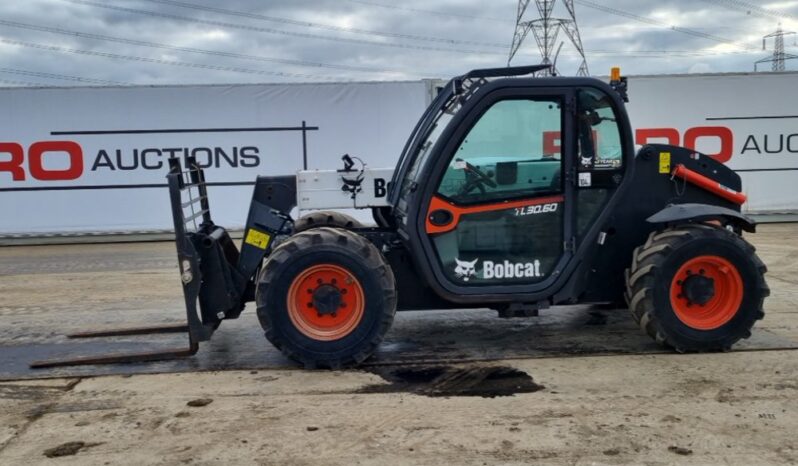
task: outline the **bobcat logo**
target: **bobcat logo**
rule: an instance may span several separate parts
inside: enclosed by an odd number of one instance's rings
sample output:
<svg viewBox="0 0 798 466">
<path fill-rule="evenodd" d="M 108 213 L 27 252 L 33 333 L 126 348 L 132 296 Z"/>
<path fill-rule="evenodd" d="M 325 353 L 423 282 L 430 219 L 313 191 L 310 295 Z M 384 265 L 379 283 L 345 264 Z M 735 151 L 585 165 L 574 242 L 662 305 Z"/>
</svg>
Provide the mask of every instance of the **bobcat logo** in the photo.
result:
<svg viewBox="0 0 798 466">
<path fill-rule="evenodd" d="M 470 277 L 476 276 L 476 271 L 475 266 L 479 259 L 476 259 L 472 261 L 462 261 L 456 258 L 455 257 L 456 267 L 454 271 L 456 276 L 464 280 L 465 281 L 469 281 Z"/>
</svg>

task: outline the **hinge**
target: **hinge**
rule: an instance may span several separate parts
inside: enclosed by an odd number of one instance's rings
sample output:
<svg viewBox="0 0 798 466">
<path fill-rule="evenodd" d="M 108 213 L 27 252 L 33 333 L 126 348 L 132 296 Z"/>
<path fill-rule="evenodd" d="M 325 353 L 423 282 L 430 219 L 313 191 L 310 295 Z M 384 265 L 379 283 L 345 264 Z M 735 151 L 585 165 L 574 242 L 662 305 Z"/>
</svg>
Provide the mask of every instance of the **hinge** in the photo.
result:
<svg viewBox="0 0 798 466">
<path fill-rule="evenodd" d="M 565 183 L 567 184 L 569 183 L 574 185 L 578 184 L 576 182 L 577 177 L 576 176 L 576 169 L 575 167 L 565 171 Z"/>
<path fill-rule="evenodd" d="M 569 98 L 566 98 L 565 108 L 567 112 L 573 115 L 577 113 L 576 99 L 572 97 L 567 97 Z"/>
<path fill-rule="evenodd" d="M 575 237 L 571 237 L 570 239 L 564 241 L 564 250 L 567 252 L 574 253 L 576 248 L 576 239 Z"/>
</svg>

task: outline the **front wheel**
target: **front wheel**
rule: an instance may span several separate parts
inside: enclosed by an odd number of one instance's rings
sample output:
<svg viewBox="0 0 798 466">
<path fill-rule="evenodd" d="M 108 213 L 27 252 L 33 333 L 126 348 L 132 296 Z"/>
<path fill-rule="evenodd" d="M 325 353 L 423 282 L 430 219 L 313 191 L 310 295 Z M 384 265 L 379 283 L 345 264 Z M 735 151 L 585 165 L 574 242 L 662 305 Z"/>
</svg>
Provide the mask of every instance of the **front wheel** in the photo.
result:
<svg viewBox="0 0 798 466">
<path fill-rule="evenodd" d="M 285 241 L 271 254 L 260 274 L 256 293 L 257 313 L 267 339 L 287 356 L 307 367 L 339 368 L 359 364 L 372 354 L 390 327 L 396 310 L 397 301 L 394 276 L 385 258 L 373 244 L 356 233 L 338 228 L 318 227 L 296 234 Z"/>
<path fill-rule="evenodd" d="M 729 350 L 734 343 L 750 336 L 755 321 L 764 317 L 763 306 L 764 298 L 770 294 L 764 278 L 765 266 L 755 253 L 755 248 L 737 234 L 719 227 L 700 225 L 682 225 L 651 234 L 645 245 L 636 249 L 631 266 L 627 271 L 627 297 L 630 309 L 641 328 L 659 343 L 683 352 Z"/>
</svg>

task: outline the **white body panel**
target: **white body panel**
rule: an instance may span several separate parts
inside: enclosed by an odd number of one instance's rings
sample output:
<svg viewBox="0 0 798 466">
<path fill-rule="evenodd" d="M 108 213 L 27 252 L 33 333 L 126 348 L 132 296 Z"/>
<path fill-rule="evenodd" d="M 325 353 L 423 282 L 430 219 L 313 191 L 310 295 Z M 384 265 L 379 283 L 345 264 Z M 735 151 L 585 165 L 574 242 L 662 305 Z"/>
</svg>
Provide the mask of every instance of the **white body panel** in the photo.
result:
<svg viewBox="0 0 798 466">
<path fill-rule="evenodd" d="M 355 170 L 347 172 L 332 170 L 323 170 L 301 171 L 297 172 L 297 199 L 299 211 L 306 210 L 335 209 L 361 209 L 388 205 L 386 199 L 387 187 L 393 173 L 393 168 L 374 169 L 366 168 L 362 170 Z"/>
</svg>

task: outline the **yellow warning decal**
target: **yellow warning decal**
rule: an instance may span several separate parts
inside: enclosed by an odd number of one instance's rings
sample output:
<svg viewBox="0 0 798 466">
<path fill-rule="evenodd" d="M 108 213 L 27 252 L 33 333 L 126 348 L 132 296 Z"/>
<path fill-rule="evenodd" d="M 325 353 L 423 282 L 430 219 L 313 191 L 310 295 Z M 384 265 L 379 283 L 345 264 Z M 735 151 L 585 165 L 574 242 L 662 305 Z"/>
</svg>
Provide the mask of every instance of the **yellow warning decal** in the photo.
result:
<svg viewBox="0 0 798 466">
<path fill-rule="evenodd" d="M 265 250 L 268 246 L 271 240 L 271 236 L 267 233 L 256 230 L 250 227 L 245 238 L 245 243 L 256 247 Z"/>
<path fill-rule="evenodd" d="M 660 152 L 659 159 L 659 174 L 670 174 L 671 170 L 671 152 Z"/>
</svg>

